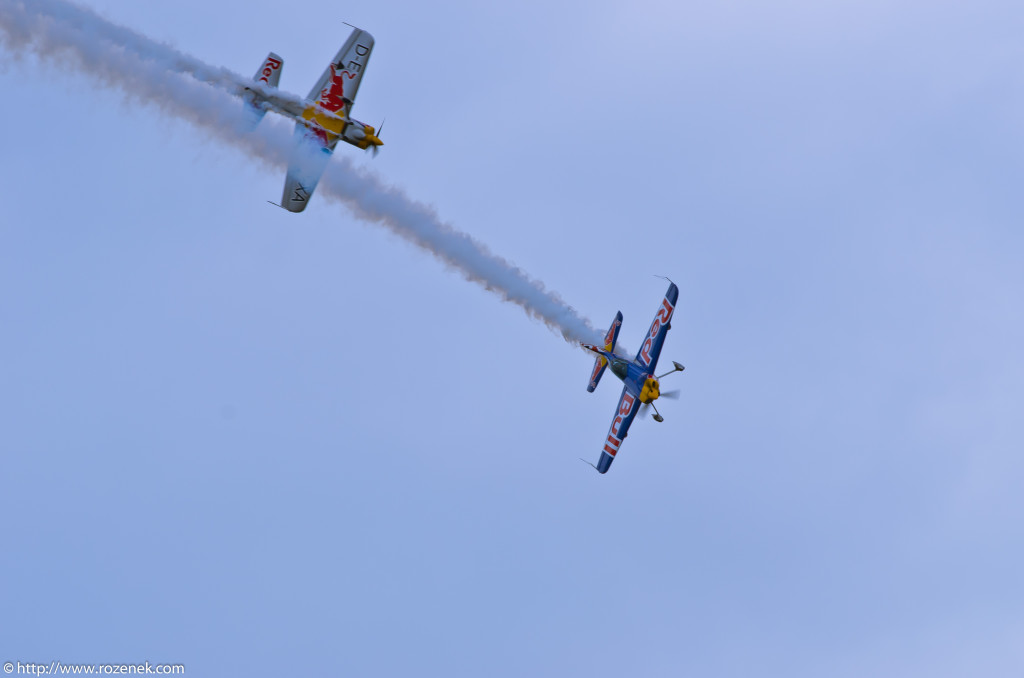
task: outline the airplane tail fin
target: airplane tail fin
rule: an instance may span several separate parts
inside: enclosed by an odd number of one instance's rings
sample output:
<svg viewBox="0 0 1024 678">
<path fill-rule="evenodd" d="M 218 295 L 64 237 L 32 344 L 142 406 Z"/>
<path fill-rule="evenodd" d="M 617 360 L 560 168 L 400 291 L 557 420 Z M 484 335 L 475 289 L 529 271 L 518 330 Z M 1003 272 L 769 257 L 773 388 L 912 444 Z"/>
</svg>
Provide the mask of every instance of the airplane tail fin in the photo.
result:
<svg viewBox="0 0 1024 678">
<path fill-rule="evenodd" d="M 253 77 L 254 81 L 268 87 L 277 88 L 283 66 L 283 59 L 271 51 Z M 254 130 L 266 113 L 266 108 L 254 92 L 247 91 L 244 96 L 246 117 L 245 132 Z"/>
<path fill-rule="evenodd" d="M 614 352 L 615 346 L 623 318 L 621 311 L 619 311 L 605 336 L 603 348 L 607 351 Z M 587 388 L 587 392 L 593 392 L 596 388 L 608 364 L 608 360 L 603 356 L 599 355 L 595 360 L 591 378 Z"/>
</svg>

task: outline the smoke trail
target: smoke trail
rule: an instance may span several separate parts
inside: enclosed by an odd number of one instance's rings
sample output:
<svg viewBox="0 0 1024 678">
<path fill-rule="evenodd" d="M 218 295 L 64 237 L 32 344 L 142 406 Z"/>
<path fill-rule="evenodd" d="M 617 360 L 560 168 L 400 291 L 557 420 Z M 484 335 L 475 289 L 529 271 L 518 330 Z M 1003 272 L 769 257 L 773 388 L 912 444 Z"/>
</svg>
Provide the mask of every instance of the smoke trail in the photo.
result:
<svg viewBox="0 0 1024 678">
<path fill-rule="evenodd" d="M 234 95 L 256 83 L 226 69 L 210 66 L 165 44 L 109 22 L 90 11 L 63 0 L 0 0 L 0 42 L 16 53 L 32 53 L 42 59 L 83 72 L 104 85 L 119 90 L 135 100 L 154 105 L 166 113 L 185 120 L 272 167 L 286 167 L 292 145 L 291 134 L 284 125 L 263 123 L 257 133 L 244 133 L 243 107 Z M 572 307 L 508 261 L 491 253 L 484 245 L 439 219 L 433 208 L 409 198 L 400 188 L 389 186 L 372 173 L 355 168 L 349 158 L 335 156 L 317 189 L 321 197 L 343 203 L 360 219 L 380 225 L 409 240 L 461 272 L 468 279 L 514 303 L 558 332 L 568 341 L 598 343 L 602 335 Z"/>
</svg>

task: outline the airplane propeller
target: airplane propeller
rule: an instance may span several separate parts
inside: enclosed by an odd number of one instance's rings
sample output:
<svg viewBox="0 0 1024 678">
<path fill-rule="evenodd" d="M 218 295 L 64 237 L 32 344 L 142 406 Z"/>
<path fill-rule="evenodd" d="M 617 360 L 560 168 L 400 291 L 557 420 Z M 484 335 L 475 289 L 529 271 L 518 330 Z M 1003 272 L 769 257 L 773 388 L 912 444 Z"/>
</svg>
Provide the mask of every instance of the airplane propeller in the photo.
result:
<svg viewBox="0 0 1024 678">
<path fill-rule="evenodd" d="M 372 157 L 376 158 L 379 151 L 379 146 L 376 144 L 370 144 L 367 150 L 372 150 Z M 377 128 L 375 136 L 380 139 L 384 123 L 386 122 L 386 116 L 382 121 L 379 127 Z"/>
<path fill-rule="evenodd" d="M 665 421 L 656 408 L 653 405 L 653 401 L 650 403 L 644 403 L 641 407 L 639 413 L 643 417 L 649 407 L 654 407 L 655 413 L 651 416 L 655 421 L 660 422 Z M 659 397 L 671 399 L 678 399 L 681 391 L 677 389 L 676 390 L 660 393 Z M 659 380 L 664 377 L 675 372 L 685 370 L 684 366 L 677 362 L 673 362 L 674 369 L 658 377 Z"/>
</svg>

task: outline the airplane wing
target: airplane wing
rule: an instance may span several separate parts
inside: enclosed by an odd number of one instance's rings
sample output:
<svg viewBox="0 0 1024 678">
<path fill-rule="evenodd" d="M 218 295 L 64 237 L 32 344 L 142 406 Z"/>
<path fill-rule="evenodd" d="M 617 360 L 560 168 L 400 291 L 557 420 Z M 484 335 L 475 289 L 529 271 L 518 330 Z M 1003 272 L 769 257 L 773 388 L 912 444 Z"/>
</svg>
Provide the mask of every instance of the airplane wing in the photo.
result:
<svg viewBox="0 0 1024 678">
<path fill-rule="evenodd" d="M 335 144 L 325 146 L 322 139 L 301 123 L 296 123 L 293 135 L 293 144 L 286 176 L 281 205 L 280 206 L 293 213 L 302 212 L 306 207 L 325 169 Z"/>
<path fill-rule="evenodd" d="M 638 411 L 641 404 L 639 398 L 629 393 L 624 387 L 598 463 L 595 468 L 602 474 L 606 473 L 614 460 L 622 441 L 626 436 L 629 428 Z"/>
<path fill-rule="evenodd" d="M 342 47 L 309 93 L 308 99 L 317 102 L 325 109 L 343 117 L 349 115 L 374 45 L 374 39 L 370 33 L 356 28 Z"/>
<path fill-rule="evenodd" d="M 636 363 L 648 369 L 652 372 L 655 370 L 667 333 L 671 326 L 670 322 L 678 299 L 678 287 L 671 282 L 669 287 L 642 345 L 635 359 Z"/>
</svg>

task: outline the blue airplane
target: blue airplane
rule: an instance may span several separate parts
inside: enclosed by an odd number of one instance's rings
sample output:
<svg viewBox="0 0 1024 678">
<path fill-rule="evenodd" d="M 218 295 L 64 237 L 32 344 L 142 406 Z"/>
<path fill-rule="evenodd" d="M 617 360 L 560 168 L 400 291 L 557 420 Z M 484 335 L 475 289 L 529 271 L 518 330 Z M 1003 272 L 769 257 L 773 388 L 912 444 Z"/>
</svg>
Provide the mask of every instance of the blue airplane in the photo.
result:
<svg viewBox="0 0 1024 678">
<path fill-rule="evenodd" d="M 654 373 L 670 324 L 678 296 L 678 287 L 670 281 L 670 285 L 639 351 L 633 360 L 617 355 L 614 351 L 623 318 L 621 310 L 616 316 L 604 339 L 604 347 L 583 343 L 583 348 L 597 354 L 590 382 L 587 388 L 589 393 L 595 390 L 606 368 L 610 365 L 612 372 L 625 384 L 598 463 L 594 468 L 602 475 L 608 471 L 641 405 L 653 407 L 653 401 L 661 397 L 676 397 L 678 392 L 661 394 L 659 380 L 667 375 L 686 369 L 680 363 L 673 361 L 674 369 L 658 377 Z M 655 407 L 654 421 L 662 422 L 663 418 Z"/>
</svg>

